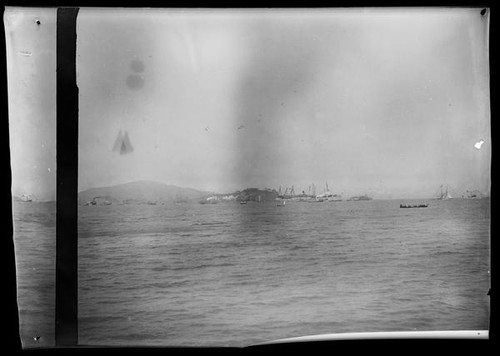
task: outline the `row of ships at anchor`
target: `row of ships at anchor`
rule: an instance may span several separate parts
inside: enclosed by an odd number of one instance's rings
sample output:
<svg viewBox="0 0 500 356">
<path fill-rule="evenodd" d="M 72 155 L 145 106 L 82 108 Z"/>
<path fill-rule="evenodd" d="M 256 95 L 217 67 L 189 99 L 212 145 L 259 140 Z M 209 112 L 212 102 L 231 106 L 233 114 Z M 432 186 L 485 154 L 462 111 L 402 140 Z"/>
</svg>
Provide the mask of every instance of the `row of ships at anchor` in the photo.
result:
<svg viewBox="0 0 500 356">
<path fill-rule="evenodd" d="M 343 200 L 342 195 L 332 193 L 329 188 L 327 181 L 326 183 L 324 192 L 320 194 L 316 194 L 316 188 L 314 184 L 310 185 L 307 193 L 303 190 L 300 194 L 296 194 L 293 186 L 290 188 L 285 188 L 284 193 L 281 186 L 280 186 L 278 190 L 278 195 L 276 200 L 284 202 L 288 200 L 290 201 L 313 202 L 338 202 Z M 351 201 L 372 200 L 372 198 L 366 195 L 362 195 L 358 196 L 354 196 L 346 200 Z"/>
<path fill-rule="evenodd" d="M 327 202 L 354 201 L 363 201 L 374 200 L 366 194 L 362 195 L 353 196 L 347 199 L 343 199 L 342 195 L 333 193 L 326 182 L 325 188 L 321 194 L 316 194 L 316 188 L 314 184 L 310 185 L 307 193 L 303 189 L 301 193 L 297 194 L 293 185 L 285 188 L 279 187 L 278 190 L 266 188 L 265 189 L 249 188 L 230 194 L 215 194 L 199 202 L 202 204 L 214 204 L 223 201 L 235 201 L 241 204 L 247 204 L 247 202 L 268 202 L 273 201 L 277 202 L 278 206 L 283 206 L 290 202 L 307 202 L 312 203 Z M 448 190 L 448 187 L 441 185 L 440 190 L 431 200 L 450 200 L 452 197 Z M 466 191 L 461 198 L 464 199 L 476 199 L 484 197 L 479 191 Z M 400 204 L 400 208 L 426 208 L 430 204 L 421 202 L 417 204 Z"/>
<path fill-rule="evenodd" d="M 441 184 L 440 190 L 436 195 L 435 200 L 440 200 L 444 201 L 454 199 L 449 192 L 448 186 L 445 187 Z M 471 190 L 473 191 L 466 190 L 466 192 L 462 194 L 462 199 L 480 199 L 484 197 L 482 193 L 476 190 Z M 400 208 L 425 208 L 429 206 L 428 202 L 421 204 L 400 204 Z"/>
<path fill-rule="evenodd" d="M 278 203 L 279 206 L 285 205 L 288 202 L 338 202 L 344 200 L 342 195 L 333 193 L 328 186 L 327 182 L 324 191 L 320 194 L 316 194 L 316 188 L 314 184 L 310 185 L 307 193 L 303 190 L 300 194 L 296 194 L 294 186 L 283 188 L 280 186 L 278 190 L 266 188 L 262 189 L 254 188 L 249 188 L 229 194 L 214 194 L 200 201 L 200 204 L 215 204 L 224 201 L 236 201 L 241 204 L 245 204 L 248 202 L 256 202 L 260 203 L 273 201 Z M 359 195 L 345 199 L 348 201 L 353 201 L 372 200 L 372 198 L 366 195 Z"/>
</svg>

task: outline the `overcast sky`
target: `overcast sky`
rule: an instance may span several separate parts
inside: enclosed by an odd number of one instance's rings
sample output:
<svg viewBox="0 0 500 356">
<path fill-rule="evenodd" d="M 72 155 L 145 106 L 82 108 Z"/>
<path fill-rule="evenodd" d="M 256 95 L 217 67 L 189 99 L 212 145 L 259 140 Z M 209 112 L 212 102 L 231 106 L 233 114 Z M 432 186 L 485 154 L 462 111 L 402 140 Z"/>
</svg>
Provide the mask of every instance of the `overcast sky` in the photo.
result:
<svg viewBox="0 0 500 356">
<path fill-rule="evenodd" d="M 221 10 L 217 11 L 101 10 L 81 9 L 78 16 L 77 65 L 80 96 L 79 190 L 139 180 L 151 180 L 212 191 L 227 192 L 248 187 L 275 188 L 294 185 L 297 192 L 315 183 L 319 194 L 327 181 L 332 191 L 347 195 L 368 193 L 376 197 L 430 197 L 438 191 L 441 184 L 448 184 L 453 195 L 460 196 L 467 188 L 488 191 L 490 182 L 490 130 L 488 66 L 488 16 L 482 17 L 477 9 L 404 10 L 325 10 L 305 11 Z M 115 143 L 121 132 L 128 133 L 132 150 L 117 150 Z M 480 140 L 485 141 L 480 150 L 473 146 Z"/>
<path fill-rule="evenodd" d="M 56 192 L 56 102 L 56 9 L 5 8 L 4 21 L 6 41 L 8 92 L 9 136 L 11 162 L 12 194 L 18 196 L 25 195 L 33 195 L 40 200 L 55 200 Z M 40 26 L 35 22 L 40 20 Z"/>
</svg>

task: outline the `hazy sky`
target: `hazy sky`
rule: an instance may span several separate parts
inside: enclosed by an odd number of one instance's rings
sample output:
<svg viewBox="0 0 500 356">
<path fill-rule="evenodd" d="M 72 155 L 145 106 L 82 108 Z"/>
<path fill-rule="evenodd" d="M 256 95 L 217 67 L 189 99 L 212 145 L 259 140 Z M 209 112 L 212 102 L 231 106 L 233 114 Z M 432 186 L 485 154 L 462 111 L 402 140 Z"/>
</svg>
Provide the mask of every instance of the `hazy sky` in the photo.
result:
<svg viewBox="0 0 500 356">
<path fill-rule="evenodd" d="M 40 200 L 54 200 L 56 193 L 56 94 L 55 90 L 56 82 L 56 9 L 7 8 L 4 14 L 4 22 L 6 39 L 9 127 L 12 180 L 12 194 L 19 196 L 23 194 L 33 195 Z M 36 20 L 40 20 L 40 25 L 36 25 Z"/>
<path fill-rule="evenodd" d="M 482 17 L 479 9 L 412 9 L 396 10 L 325 10 L 305 11 L 221 10 L 217 11 L 101 10 L 81 9 L 78 18 L 77 67 L 80 96 L 79 190 L 143 179 L 213 191 L 227 192 L 248 187 L 294 186 L 297 192 L 315 183 L 319 194 L 327 180 L 332 191 L 346 195 L 368 193 L 376 197 L 430 197 L 438 191 L 441 184 L 448 184 L 452 195 L 459 196 L 467 189 L 489 190 L 491 157 L 488 66 L 488 16 Z M 128 134 L 132 149 L 120 150 L 115 147 L 120 132 Z M 479 140 L 485 140 L 480 150 L 473 146 Z"/>
</svg>

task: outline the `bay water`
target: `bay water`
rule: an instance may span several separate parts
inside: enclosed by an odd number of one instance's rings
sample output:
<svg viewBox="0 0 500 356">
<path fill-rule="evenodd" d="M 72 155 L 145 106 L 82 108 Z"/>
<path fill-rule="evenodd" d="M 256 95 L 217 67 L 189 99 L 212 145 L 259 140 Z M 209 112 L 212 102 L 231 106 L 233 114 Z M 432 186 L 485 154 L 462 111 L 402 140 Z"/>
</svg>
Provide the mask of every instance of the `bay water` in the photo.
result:
<svg viewBox="0 0 500 356">
<path fill-rule="evenodd" d="M 485 330 L 489 326 L 490 248 L 490 199 L 465 200 L 453 199 L 447 201 L 391 200 L 351 201 L 314 203 L 292 202 L 281 208 L 274 203 L 249 202 L 244 205 L 234 202 L 211 204 L 186 203 L 182 204 L 79 206 L 78 234 L 78 273 L 79 343 L 83 345 L 196 346 L 243 346 L 283 338 L 326 333 L 429 330 Z M 18 203 L 14 219 L 21 329 L 25 347 L 49 346 L 53 340 L 54 312 L 53 308 L 55 252 L 54 214 L 50 205 Z M 428 208 L 400 209 L 400 203 L 418 204 L 428 202 Z M 37 342 L 32 335 L 44 335 Z"/>
</svg>

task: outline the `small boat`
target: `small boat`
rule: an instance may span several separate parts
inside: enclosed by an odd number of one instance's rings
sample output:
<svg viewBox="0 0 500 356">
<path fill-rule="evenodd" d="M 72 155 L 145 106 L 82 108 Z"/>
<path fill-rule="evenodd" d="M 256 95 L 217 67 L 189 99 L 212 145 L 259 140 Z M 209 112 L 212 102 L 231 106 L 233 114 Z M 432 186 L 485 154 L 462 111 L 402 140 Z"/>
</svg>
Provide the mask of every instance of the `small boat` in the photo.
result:
<svg viewBox="0 0 500 356">
<path fill-rule="evenodd" d="M 240 204 L 245 205 L 243 204 L 247 204 L 247 201 L 240 201 Z"/>
<path fill-rule="evenodd" d="M 478 199 L 482 198 L 482 194 L 480 191 L 476 190 L 472 191 L 466 190 L 466 191 L 462 196 L 463 199 Z"/>
<path fill-rule="evenodd" d="M 412 205 L 404 204 L 400 204 L 400 208 L 424 208 L 428 207 L 428 204 L 418 204 Z"/>
</svg>

